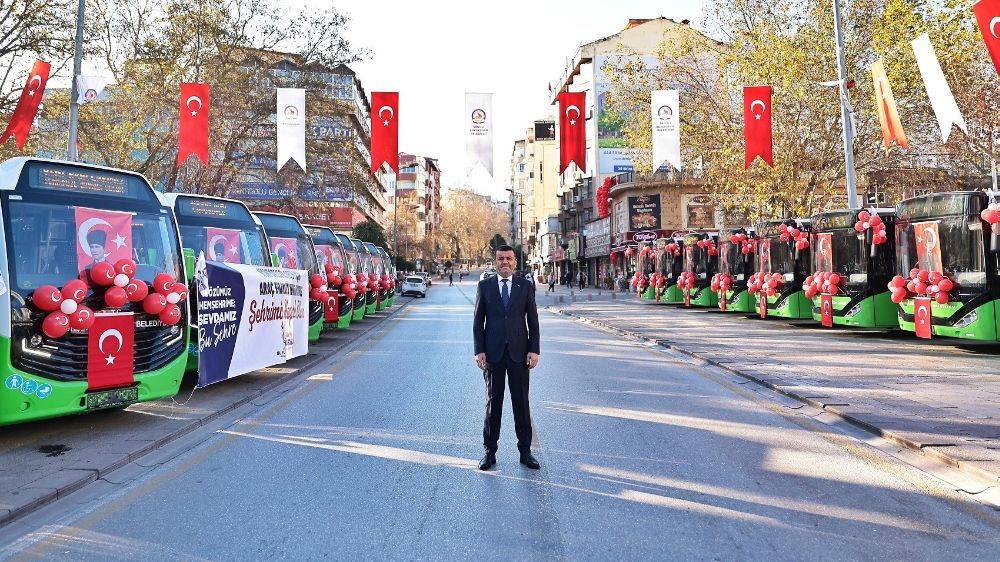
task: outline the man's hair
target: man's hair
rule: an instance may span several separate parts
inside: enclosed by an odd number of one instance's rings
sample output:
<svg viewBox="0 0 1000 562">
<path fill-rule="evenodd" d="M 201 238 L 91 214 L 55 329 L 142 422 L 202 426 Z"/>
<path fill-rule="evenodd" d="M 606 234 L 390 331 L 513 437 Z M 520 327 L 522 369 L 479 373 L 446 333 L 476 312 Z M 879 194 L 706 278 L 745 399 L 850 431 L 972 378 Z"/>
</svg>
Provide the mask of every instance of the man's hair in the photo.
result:
<svg viewBox="0 0 1000 562">
<path fill-rule="evenodd" d="M 499 246 L 496 250 L 496 253 L 509 251 L 511 252 L 515 252 L 514 248 L 507 244 Z"/>
</svg>

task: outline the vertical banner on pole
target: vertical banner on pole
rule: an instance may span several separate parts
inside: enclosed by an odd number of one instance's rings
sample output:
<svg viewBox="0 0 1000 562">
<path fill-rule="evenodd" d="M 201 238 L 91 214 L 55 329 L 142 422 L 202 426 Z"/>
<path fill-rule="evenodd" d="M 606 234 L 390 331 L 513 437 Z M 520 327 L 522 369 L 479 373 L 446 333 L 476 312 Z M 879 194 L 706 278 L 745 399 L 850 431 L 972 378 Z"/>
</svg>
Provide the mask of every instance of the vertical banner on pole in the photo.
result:
<svg viewBox="0 0 1000 562">
<path fill-rule="evenodd" d="M 277 138 L 277 168 L 279 171 L 290 158 L 298 163 L 303 172 L 307 171 L 306 164 L 305 141 L 305 90 L 294 88 L 277 88 L 276 122 Z"/>
<path fill-rule="evenodd" d="M 177 165 L 179 166 L 192 154 L 196 155 L 207 166 L 209 162 L 209 126 L 210 88 L 209 84 L 182 83 L 180 89 L 179 128 Z"/>
<path fill-rule="evenodd" d="M 880 60 L 873 64 L 871 68 L 878 115 L 883 134 L 884 146 L 888 157 L 890 145 L 894 139 L 903 149 L 908 149 L 908 142 L 901 123 L 893 93 L 887 77 L 883 61 Z"/>
<path fill-rule="evenodd" d="M 398 174 L 399 168 L 398 139 L 398 128 L 399 96 L 398 92 L 372 92 L 371 105 L 372 109 L 371 120 L 371 171 L 374 175 L 381 167 L 384 162 Z"/>
<path fill-rule="evenodd" d="M 466 93 L 465 102 L 466 144 L 466 175 L 470 176 L 477 163 L 481 163 L 488 173 L 492 176 L 493 172 L 492 93 Z"/>
<path fill-rule="evenodd" d="M 767 164 L 773 168 L 772 108 L 772 86 L 753 86 L 744 88 L 745 147 L 745 168 L 749 168 L 758 156 Z"/>
<path fill-rule="evenodd" d="M 0 144 L 4 143 L 9 137 L 14 136 L 19 150 L 23 149 L 44 93 L 50 70 L 50 63 L 39 60 L 36 60 L 9 122 L 5 130 L 0 137 Z"/>
<path fill-rule="evenodd" d="M 924 33 L 911 42 L 918 66 L 931 104 L 937 118 L 942 135 L 942 143 L 947 143 L 953 124 L 958 126 L 961 130 L 967 134 L 967 126 L 941 67 L 928 34 Z"/>
<path fill-rule="evenodd" d="M 677 170 L 681 170 L 679 118 L 679 90 L 656 90 L 651 92 L 651 113 L 653 156 L 652 170 L 658 169 L 665 161 Z"/>
<path fill-rule="evenodd" d="M 585 92 L 560 92 L 559 97 L 559 135 L 560 157 L 560 174 L 565 171 L 570 162 L 574 162 L 581 171 L 586 171 L 586 116 L 585 112 L 586 96 Z"/>
</svg>

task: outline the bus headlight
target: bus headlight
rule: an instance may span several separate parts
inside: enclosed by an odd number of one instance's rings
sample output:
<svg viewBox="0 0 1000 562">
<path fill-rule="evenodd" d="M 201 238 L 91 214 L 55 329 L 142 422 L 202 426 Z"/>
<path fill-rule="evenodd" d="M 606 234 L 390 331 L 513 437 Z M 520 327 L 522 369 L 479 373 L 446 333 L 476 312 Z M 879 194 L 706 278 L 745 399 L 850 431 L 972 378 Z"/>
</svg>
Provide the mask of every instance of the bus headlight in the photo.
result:
<svg viewBox="0 0 1000 562">
<path fill-rule="evenodd" d="M 959 320 L 954 326 L 956 328 L 963 328 L 968 326 L 974 323 L 978 320 L 978 311 L 974 310 Z"/>
<path fill-rule="evenodd" d="M 853 307 L 845 313 L 845 316 L 850 317 L 855 315 L 861 312 L 862 308 L 861 304 L 859 303 Z"/>
</svg>

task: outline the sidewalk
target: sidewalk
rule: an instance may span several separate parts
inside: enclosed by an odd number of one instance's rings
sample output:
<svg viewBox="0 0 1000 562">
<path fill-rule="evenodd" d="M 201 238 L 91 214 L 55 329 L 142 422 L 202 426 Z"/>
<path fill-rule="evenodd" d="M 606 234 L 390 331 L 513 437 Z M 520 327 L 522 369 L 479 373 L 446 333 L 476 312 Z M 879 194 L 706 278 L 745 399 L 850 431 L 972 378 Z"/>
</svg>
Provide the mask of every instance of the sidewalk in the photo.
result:
<svg viewBox="0 0 1000 562">
<path fill-rule="evenodd" d="M 906 333 L 822 328 L 818 322 L 760 318 L 715 310 L 644 304 L 632 298 L 549 306 L 550 310 L 689 354 L 841 417 L 868 430 L 1000 485 L 1000 346 L 941 339 L 921 341 Z"/>
<path fill-rule="evenodd" d="M 0 433 L 0 527 L 96 480 L 108 478 L 111 473 L 237 408 L 275 392 L 278 386 L 304 372 L 382 326 L 383 322 L 404 308 L 413 299 L 398 297 L 395 306 L 352 324 L 347 331 L 324 334 L 318 342 L 310 344 L 309 353 L 280 366 L 264 369 L 196 390 L 191 376 L 187 377 L 176 397 L 140 403 L 124 408 L 3 427 Z"/>
</svg>

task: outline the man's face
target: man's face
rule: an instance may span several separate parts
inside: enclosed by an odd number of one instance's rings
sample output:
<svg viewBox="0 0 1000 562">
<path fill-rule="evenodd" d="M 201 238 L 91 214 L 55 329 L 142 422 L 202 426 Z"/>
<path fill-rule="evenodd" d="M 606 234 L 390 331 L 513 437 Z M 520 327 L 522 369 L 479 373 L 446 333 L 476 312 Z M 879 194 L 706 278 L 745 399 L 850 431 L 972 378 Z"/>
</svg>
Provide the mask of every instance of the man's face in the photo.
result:
<svg viewBox="0 0 1000 562">
<path fill-rule="evenodd" d="M 103 261 L 105 258 L 105 250 L 103 245 L 99 244 L 90 244 L 90 253 L 92 257 L 95 261 Z"/>
<path fill-rule="evenodd" d="M 496 266 L 499 274 L 503 277 L 510 277 L 512 275 L 517 263 L 515 253 L 512 251 L 497 251 L 495 255 Z"/>
</svg>

